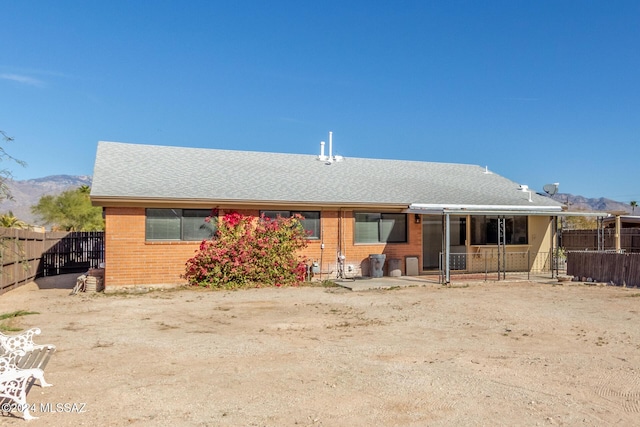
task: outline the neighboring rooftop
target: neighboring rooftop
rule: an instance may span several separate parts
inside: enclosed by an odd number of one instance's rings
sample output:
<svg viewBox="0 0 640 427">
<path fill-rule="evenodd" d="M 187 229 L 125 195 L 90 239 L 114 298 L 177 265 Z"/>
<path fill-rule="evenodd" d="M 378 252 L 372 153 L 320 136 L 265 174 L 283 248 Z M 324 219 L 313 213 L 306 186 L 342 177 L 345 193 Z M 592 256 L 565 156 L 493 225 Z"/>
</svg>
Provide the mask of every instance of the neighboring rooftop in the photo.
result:
<svg viewBox="0 0 640 427">
<path fill-rule="evenodd" d="M 620 224 L 622 228 L 640 228 L 640 216 L 626 215 L 620 215 Z M 616 220 L 617 220 L 615 216 L 610 216 L 603 219 L 603 226 L 606 227 L 612 228 L 616 226 Z"/>
<path fill-rule="evenodd" d="M 476 165 L 362 158 L 347 158 L 330 164 L 319 160 L 317 155 L 290 154 L 146 145 L 111 142 L 98 142 L 91 197 L 98 205 L 114 199 L 139 200 L 178 200 L 274 203 L 294 202 L 303 204 L 352 205 L 385 205 L 392 206 L 418 204 L 449 204 L 475 206 L 487 205 L 560 208 L 561 204 L 546 196 L 522 188 L 519 184 Z"/>
</svg>

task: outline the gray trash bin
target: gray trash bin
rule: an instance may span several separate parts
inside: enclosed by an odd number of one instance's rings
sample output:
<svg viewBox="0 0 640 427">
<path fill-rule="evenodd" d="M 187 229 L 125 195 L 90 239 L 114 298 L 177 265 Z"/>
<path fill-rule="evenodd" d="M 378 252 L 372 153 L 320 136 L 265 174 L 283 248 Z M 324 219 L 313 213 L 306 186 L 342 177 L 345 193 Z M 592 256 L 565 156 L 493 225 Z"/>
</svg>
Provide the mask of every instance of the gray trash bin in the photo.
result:
<svg viewBox="0 0 640 427">
<path fill-rule="evenodd" d="M 399 259 L 390 259 L 388 263 L 389 268 L 389 276 L 394 277 L 400 277 L 401 275 L 401 260 Z"/>
<path fill-rule="evenodd" d="M 383 269 L 386 256 L 385 254 L 369 254 L 370 268 L 370 273 L 371 277 L 376 278 L 383 277 Z"/>
</svg>

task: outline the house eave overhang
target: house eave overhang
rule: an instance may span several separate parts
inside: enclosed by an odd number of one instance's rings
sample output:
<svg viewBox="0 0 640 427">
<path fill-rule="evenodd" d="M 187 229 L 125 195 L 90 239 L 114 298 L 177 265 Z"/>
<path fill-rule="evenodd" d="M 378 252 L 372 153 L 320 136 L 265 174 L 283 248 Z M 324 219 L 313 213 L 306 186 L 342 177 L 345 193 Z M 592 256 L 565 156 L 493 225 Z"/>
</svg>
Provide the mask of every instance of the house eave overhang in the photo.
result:
<svg viewBox="0 0 640 427">
<path fill-rule="evenodd" d="M 110 207 L 158 207 L 209 208 L 213 207 L 234 209 L 267 208 L 273 209 L 279 207 L 295 208 L 315 210 L 324 208 L 329 209 L 377 209 L 399 211 L 407 209 L 408 204 L 365 202 L 349 202 L 277 200 L 211 199 L 183 198 L 148 198 L 138 197 L 134 198 L 111 196 L 91 196 L 90 198 L 93 206 Z"/>
</svg>

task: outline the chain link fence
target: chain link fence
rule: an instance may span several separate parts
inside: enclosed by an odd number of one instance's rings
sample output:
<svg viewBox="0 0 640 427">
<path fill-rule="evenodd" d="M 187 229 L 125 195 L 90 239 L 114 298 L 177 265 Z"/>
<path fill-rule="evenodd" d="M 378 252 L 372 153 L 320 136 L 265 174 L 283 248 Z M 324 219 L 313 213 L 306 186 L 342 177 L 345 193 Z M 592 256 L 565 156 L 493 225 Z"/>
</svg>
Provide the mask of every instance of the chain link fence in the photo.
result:
<svg viewBox="0 0 640 427">
<path fill-rule="evenodd" d="M 482 278 L 486 280 L 501 280 L 518 278 L 529 279 L 533 277 L 552 278 L 562 274 L 566 274 L 566 257 L 561 253 L 557 253 L 554 257 L 551 252 L 511 251 L 504 252 L 494 248 L 476 248 L 475 252 L 467 253 L 449 253 L 449 260 L 450 275 L 462 278 Z M 446 275 L 445 266 L 445 254 L 440 252 L 439 269 L 442 283 Z"/>
</svg>

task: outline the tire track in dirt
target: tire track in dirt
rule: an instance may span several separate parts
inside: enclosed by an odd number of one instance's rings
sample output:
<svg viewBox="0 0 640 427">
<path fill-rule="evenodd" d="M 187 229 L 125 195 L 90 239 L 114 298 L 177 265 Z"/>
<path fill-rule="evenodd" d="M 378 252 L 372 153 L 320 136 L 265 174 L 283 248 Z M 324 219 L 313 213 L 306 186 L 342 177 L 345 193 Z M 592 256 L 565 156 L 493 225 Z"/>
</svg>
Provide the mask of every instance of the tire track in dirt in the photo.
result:
<svg viewBox="0 0 640 427">
<path fill-rule="evenodd" d="M 616 373 L 600 377 L 595 389 L 596 394 L 610 402 L 622 408 L 625 412 L 636 413 L 640 413 L 640 375 L 635 372 L 625 373 L 627 372 L 618 372 Z"/>
</svg>

